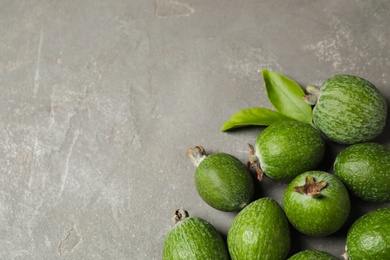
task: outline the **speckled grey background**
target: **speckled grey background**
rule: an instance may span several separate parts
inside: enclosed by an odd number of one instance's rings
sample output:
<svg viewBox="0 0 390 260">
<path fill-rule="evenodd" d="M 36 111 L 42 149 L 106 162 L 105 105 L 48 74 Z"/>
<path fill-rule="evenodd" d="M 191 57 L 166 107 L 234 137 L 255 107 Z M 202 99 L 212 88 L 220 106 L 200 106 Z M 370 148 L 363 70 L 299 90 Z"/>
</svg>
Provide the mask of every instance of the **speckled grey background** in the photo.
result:
<svg viewBox="0 0 390 260">
<path fill-rule="evenodd" d="M 207 219 L 225 236 L 235 214 L 220 212 L 206 205 L 198 196 L 193 183 L 194 166 L 185 158 L 186 148 L 202 144 L 208 152 L 226 152 L 234 155 L 244 162 L 248 156 L 247 143 L 253 143 L 263 127 L 253 127 L 226 133 L 219 132 L 220 126 L 237 110 L 255 106 L 270 107 L 259 70 L 266 68 L 283 74 L 295 80 L 302 86 L 321 83 L 333 74 L 350 73 L 371 80 L 390 101 L 390 2 L 386 0 L 369 1 L 305 0 L 288 1 L 178 0 L 91 0 L 67 1 L 39 0 L 21 1 L 0 0 L 0 94 L 0 259 L 160 259 L 164 236 L 171 227 L 170 217 L 176 208 L 183 206 L 193 215 Z M 372 204 L 354 201 L 352 218 L 341 231 L 326 238 L 310 238 L 294 233 L 292 253 L 307 248 L 325 250 L 338 256 L 342 254 L 348 225 L 362 213 L 385 204 Z M 271 196 L 280 202 L 286 184 L 267 180 L 259 186 L 259 196 Z M 330 171 L 333 158 L 342 147 L 329 145 L 327 158 L 320 167 Z M 378 141 L 389 144 L 388 127 Z"/>
</svg>

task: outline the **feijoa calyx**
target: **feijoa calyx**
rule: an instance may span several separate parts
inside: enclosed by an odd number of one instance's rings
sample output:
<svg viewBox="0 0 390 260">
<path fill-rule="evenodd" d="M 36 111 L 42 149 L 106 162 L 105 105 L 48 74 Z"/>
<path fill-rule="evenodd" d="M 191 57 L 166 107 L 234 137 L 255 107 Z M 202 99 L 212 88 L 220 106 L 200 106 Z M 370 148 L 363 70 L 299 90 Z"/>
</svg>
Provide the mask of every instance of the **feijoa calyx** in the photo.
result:
<svg viewBox="0 0 390 260">
<path fill-rule="evenodd" d="M 335 256 L 329 253 L 323 251 L 317 250 L 303 250 L 305 251 L 301 251 L 288 258 L 288 260 L 337 260 L 339 259 Z"/>
<path fill-rule="evenodd" d="M 215 228 L 214 226 L 207 221 L 201 218 L 189 217 L 188 212 L 181 208 L 177 210 L 173 219 L 175 224 L 165 237 L 162 258 L 163 260 L 192 259 L 204 260 L 205 259 L 215 259 L 228 260 L 229 256 L 226 245 L 220 234 Z"/>
<path fill-rule="evenodd" d="M 390 147 L 376 143 L 360 143 L 348 147 L 339 153 L 336 158 L 334 165 L 334 174 L 339 177 L 350 191 L 354 195 L 362 200 L 376 202 L 390 202 Z"/>
<path fill-rule="evenodd" d="M 291 240 L 288 222 L 282 209 L 274 199 L 270 198 L 262 198 L 252 202 L 239 212 L 234 219 L 232 224 L 228 232 L 227 242 L 230 255 L 232 260 L 249 259 L 286 259 L 291 247 Z"/>
<path fill-rule="evenodd" d="M 347 234 L 344 258 L 352 260 L 363 259 L 390 259 L 390 207 L 380 208 L 367 213 L 356 220 L 350 228 Z"/>
<path fill-rule="evenodd" d="M 293 120 L 279 122 L 271 125 L 264 129 L 259 135 L 256 141 L 255 147 L 250 146 L 250 155 L 248 161 L 248 166 L 257 168 L 256 169 L 260 181 L 263 173 L 268 177 L 272 179 L 289 181 L 301 173 L 314 169 L 321 161 L 325 152 L 325 142 L 319 131 L 312 126 L 308 124 Z"/>
<path fill-rule="evenodd" d="M 321 237 L 329 235 L 340 229 L 346 221 L 349 215 L 351 206 L 348 191 L 341 181 L 335 175 L 322 171 L 310 171 L 301 174 L 291 181 L 285 190 L 283 203 L 285 214 L 292 225 L 300 232 L 310 236 Z"/>
<path fill-rule="evenodd" d="M 246 166 L 238 159 L 230 154 L 222 153 L 214 153 L 206 156 L 204 148 L 201 145 L 187 150 L 187 156 L 197 167 L 195 173 L 195 182 L 196 188 L 200 196 L 207 204 L 216 209 L 223 211 L 239 211 L 250 202 L 254 194 L 254 185 L 252 176 Z"/>
<path fill-rule="evenodd" d="M 325 81 L 319 90 L 316 86 L 308 86 L 307 90 L 310 94 L 305 97 L 308 102 L 315 105 L 313 109 L 313 123 L 322 133 L 330 139 L 338 143 L 347 144 L 354 144 L 360 142 L 366 142 L 371 140 L 378 136 L 383 130 L 386 123 L 387 109 L 387 105 L 385 99 L 373 84 L 362 78 L 351 75 L 340 74 L 333 76 Z"/>
</svg>

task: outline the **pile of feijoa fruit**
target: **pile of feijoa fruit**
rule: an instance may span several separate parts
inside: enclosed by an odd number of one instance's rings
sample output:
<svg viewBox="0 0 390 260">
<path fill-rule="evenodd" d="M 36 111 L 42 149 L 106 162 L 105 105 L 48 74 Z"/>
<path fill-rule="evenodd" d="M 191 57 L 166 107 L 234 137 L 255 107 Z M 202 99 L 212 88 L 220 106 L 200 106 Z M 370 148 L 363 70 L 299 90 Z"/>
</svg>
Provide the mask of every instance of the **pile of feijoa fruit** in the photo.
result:
<svg viewBox="0 0 390 260">
<path fill-rule="evenodd" d="M 304 90 L 294 81 L 280 74 L 266 70 L 261 70 L 268 98 L 275 109 L 257 107 L 240 110 L 222 125 L 222 131 L 249 125 L 259 125 L 266 128 L 260 133 L 254 145 L 249 144 L 248 160 L 245 164 L 232 155 L 220 152 L 207 155 L 202 145 L 187 149 L 187 156 L 196 167 L 195 174 L 196 190 L 205 203 L 219 211 L 237 212 L 231 225 L 225 241 L 213 225 L 201 218 L 190 217 L 185 209 L 181 208 L 176 211 L 173 219 L 175 224 L 166 236 L 163 248 L 163 259 L 295 259 L 340 259 L 390 259 L 390 180 L 390 147 L 373 141 L 384 131 L 387 115 L 387 102 L 374 85 L 365 79 L 351 75 L 335 75 L 326 80 L 321 87 L 310 85 Z M 358 217 L 348 229 L 344 256 L 335 256 L 323 251 L 310 249 L 291 254 L 292 228 L 306 236 L 323 237 L 333 234 L 345 225 L 351 211 L 351 195 L 369 203 L 375 202 L 382 206 Z M 261 182 L 265 178 L 287 183 L 281 206 L 271 197 L 254 198 L 256 182 Z M 343 144 L 343 148 L 333 162 L 333 172 L 326 172 L 317 168 L 326 155 L 325 145 L 329 142 Z"/>
</svg>

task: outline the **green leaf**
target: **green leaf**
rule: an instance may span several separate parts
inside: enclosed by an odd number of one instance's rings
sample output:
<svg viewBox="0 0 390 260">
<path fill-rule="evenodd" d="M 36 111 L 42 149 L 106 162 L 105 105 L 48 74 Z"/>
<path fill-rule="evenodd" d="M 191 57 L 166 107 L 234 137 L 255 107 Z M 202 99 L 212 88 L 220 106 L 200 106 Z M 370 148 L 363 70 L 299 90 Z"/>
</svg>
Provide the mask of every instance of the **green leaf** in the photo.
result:
<svg viewBox="0 0 390 260">
<path fill-rule="evenodd" d="M 305 102 L 302 98 L 305 94 L 302 88 L 294 81 L 280 74 L 263 69 L 262 74 L 267 93 L 268 98 L 271 103 L 277 111 L 288 117 L 290 117 L 299 121 L 310 124 L 312 121 L 312 109 L 310 105 Z"/>
<path fill-rule="evenodd" d="M 288 120 L 294 120 L 276 111 L 265 108 L 254 107 L 256 108 L 251 108 L 240 110 L 234 114 L 229 120 L 225 122 L 221 128 L 221 131 L 225 131 L 234 128 L 242 127 L 252 125 L 256 125 L 267 126 L 276 122 Z"/>
</svg>

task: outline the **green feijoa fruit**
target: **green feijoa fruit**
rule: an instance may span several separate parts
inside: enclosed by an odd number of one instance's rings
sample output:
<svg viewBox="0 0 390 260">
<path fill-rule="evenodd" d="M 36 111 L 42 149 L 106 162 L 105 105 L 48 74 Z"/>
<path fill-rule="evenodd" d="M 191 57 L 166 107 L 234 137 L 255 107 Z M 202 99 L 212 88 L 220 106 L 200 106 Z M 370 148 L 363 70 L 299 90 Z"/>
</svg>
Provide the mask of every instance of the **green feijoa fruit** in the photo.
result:
<svg viewBox="0 0 390 260">
<path fill-rule="evenodd" d="M 317 250 L 306 250 L 299 252 L 287 259 L 290 260 L 337 260 L 339 259 L 335 256 L 329 253 L 323 251 Z"/>
<path fill-rule="evenodd" d="M 339 153 L 336 158 L 334 165 L 334 174 L 339 177 L 352 194 L 361 199 L 366 201 L 379 202 L 390 202 L 390 147 L 376 143 L 360 143 L 348 147 Z"/>
<path fill-rule="evenodd" d="M 380 208 L 367 213 L 356 220 L 349 229 L 346 240 L 346 252 L 344 255 L 345 259 L 355 260 L 362 259 L 390 259 L 390 207 Z"/>
<path fill-rule="evenodd" d="M 288 222 L 282 209 L 274 199 L 270 198 L 262 198 L 252 202 L 248 205 L 236 215 L 228 232 L 227 242 L 230 255 L 233 260 L 248 259 L 286 259 L 291 246 L 291 240 Z"/>
<path fill-rule="evenodd" d="M 289 181 L 301 173 L 314 169 L 323 158 L 325 150 L 325 142 L 318 130 L 308 124 L 293 120 L 289 121 L 284 121 L 270 125 L 260 133 L 256 141 L 255 149 L 250 145 L 250 154 L 247 165 L 255 167 L 260 181 L 262 177 L 262 173 L 272 179 Z"/>
<path fill-rule="evenodd" d="M 192 259 L 197 259 L 201 260 L 208 259 L 218 259 L 229 260 L 229 254 L 226 245 L 222 237 L 212 224 L 205 220 L 200 218 L 190 217 L 188 216 L 188 212 L 181 208 L 177 210 L 173 219 L 175 224 L 166 236 L 164 241 L 162 258 L 163 260 Z"/>
<path fill-rule="evenodd" d="M 340 74 L 342 75 L 336 75 L 326 80 L 319 89 L 313 86 L 308 87 L 307 90 L 310 94 L 311 98 L 316 97 L 315 106 L 313 109 L 313 123 L 322 133 L 330 139 L 338 143 L 347 144 L 354 144 L 360 142 L 366 142 L 378 136 L 383 130 L 386 123 L 387 109 L 387 105 L 385 99 L 372 83 L 366 80 L 356 76 Z"/>
<path fill-rule="evenodd" d="M 207 204 L 216 209 L 223 211 L 239 211 L 249 203 L 250 203 L 254 193 L 254 186 L 253 179 L 248 169 L 240 160 L 233 156 L 225 153 L 216 153 L 206 156 L 204 148 L 200 146 L 187 149 L 187 156 L 197 167 L 195 173 L 195 180 L 196 188 L 200 196 Z"/>
<path fill-rule="evenodd" d="M 326 172 L 320 171 L 309 171 L 297 176 L 287 187 L 284 194 L 284 210 L 288 219 L 295 228 L 302 233 L 311 236 L 327 236 L 339 230 L 345 224 L 350 212 L 350 200 L 348 192 L 346 188 L 340 180 L 335 176 Z"/>
</svg>

